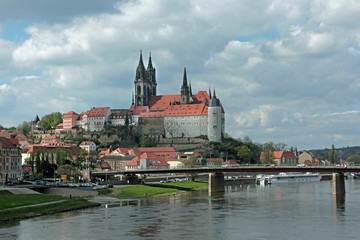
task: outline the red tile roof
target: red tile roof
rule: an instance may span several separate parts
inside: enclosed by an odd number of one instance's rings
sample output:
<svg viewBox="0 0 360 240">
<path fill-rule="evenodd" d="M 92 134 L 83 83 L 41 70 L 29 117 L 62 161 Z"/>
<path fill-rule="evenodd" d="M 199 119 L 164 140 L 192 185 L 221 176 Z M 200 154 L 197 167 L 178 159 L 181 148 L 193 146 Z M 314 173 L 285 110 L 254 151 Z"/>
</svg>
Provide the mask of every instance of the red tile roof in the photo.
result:
<svg viewBox="0 0 360 240">
<path fill-rule="evenodd" d="M 153 153 L 145 153 L 140 156 L 141 157 L 136 157 L 132 160 L 127 163 L 126 166 L 138 166 L 139 164 L 140 159 L 149 159 L 149 162 L 151 166 L 169 166 L 169 165 L 164 159 L 164 158 Z"/>
<path fill-rule="evenodd" d="M 183 116 L 202 115 L 207 115 L 207 108 L 208 108 L 205 103 L 201 103 L 200 104 L 196 104 L 176 105 L 172 105 L 168 107 L 165 111 L 165 116 L 171 117 L 172 116 Z"/>
<path fill-rule="evenodd" d="M 140 106 L 136 107 L 133 111 L 133 115 L 140 115 L 140 113 L 144 112 L 148 112 L 149 109 L 148 106 Z"/>
<path fill-rule="evenodd" d="M 276 159 L 280 159 L 282 157 L 283 153 L 287 159 L 294 158 L 296 158 L 295 154 L 293 152 L 287 151 L 275 151 L 273 152 L 272 153 L 272 158 Z M 264 159 L 264 152 L 261 152 L 260 159 Z"/>
<path fill-rule="evenodd" d="M 16 148 L 18 143 L 18 139 L 12 138 L 10 138 L 0 137 L 0 141 L 1 145 L 5 148 Z"/>
<path fill-rule="evenodd" d="M 169 107 L 170 103 L 177 102 L 179 103 L 181 99 L 181 95 L 179 94 L 175 94 L 177 95 L 163 95 L 155 96 L 151 97 L 151 98 L 149 102 L 150 111 L 163 111 Z M 207 102 L 211 99 L 206 91 L 199 91 L 197 94 L 192 96 L 192 100 L 191 104 L 199 104 L 203 102 Z"/>
<path fill-rule="evenodd" d="M 70 118 L 74 115 L 80 115 L 76 113 L 77 112 L 71 111 L 67 113 L 65 113 L 63 117 L 66 118 Z"/>
<path fill-rule="evenodd" d="M 80 143 L 80 146 L 87 145 L 89 145 L 94 142 L 91 141 L 84 141 Z"/>
<path fill-rule="evenodd" d="M 89 112 L 88 116 L 91 117 L 105 117 L 107 112 L 108 112 L 109 108 L 110 107 L 102 107 L 98 108 L 92 108 Z"/>
<path fill-rule="evenodd" d="M 230 165 L 241 165 L 234 160 L 229 160 L 225 162 L 225 164 Z"/>
<path fill-rule="evenodd" d="M 125 155 L 129 155 L 129 153 L 131 150 L 131 148 L 118 148 L 113 151 L 117 151 L 117 152 Z"/>
</svg>

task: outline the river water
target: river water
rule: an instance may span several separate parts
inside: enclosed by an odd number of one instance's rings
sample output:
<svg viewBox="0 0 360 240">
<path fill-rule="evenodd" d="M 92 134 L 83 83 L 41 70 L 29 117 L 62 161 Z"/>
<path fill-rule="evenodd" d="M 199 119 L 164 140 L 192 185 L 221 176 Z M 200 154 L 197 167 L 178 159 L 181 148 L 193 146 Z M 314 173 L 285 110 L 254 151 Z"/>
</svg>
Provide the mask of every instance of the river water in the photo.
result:
<svg viewBox="0 0 360 240">
<path fill-rule="evenodd" d="M 314 183 L 271 185 L 273 186 L 244 185 L 240 186 L 227 186 L 225 193 L 209 197 L 207 191 L 200 191 L 172 196 L 139 200 L 115 201 L 104 201 L 102 207 L 64 213 L 9 223 L 0 225 L 0 239 L 40 240 L 73 239 L 187 239 L 332 239 L 359 239 L 360 227 L 360 180 L 346 180 L 346 198 L 337 198 L 332 195 L 331 187 L 331 181 L 325 181 Z"/>
</svg>

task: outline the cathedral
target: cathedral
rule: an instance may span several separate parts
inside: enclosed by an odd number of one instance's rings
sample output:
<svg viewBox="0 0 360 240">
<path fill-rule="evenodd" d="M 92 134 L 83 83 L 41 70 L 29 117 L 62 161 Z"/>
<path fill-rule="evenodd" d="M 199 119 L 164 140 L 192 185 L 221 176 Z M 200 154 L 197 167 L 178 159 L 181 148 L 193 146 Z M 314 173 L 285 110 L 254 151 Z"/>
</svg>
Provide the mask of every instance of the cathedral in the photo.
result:
<svg viewBox="0 0 360 240">
<path fill-rule="evenodd" d="M 166 95 L 157 95 L 156 71 L 152 63 L 151 55 L 150 53 L 147 67 L 146 69 L 143 62 L 142 51 L 140 55 L 139 63 L 136 70 L 134 85 L 135 85 L 135 94 L 133 94 L 132 104 L 130 110 L 132 113 L 132 121 L 137 125 L 139 134 L 153 136 L 164 136 L 168 138 L 188 137 L 191 138 L 203 135 L 208 136 L 209 141 L 221 142 L 224 134 L 225 126 L 225 113 L 222 105 L 220 101 L 216 96 L 215 89 L 211 92 L 203 91 L 193 94 L 191 86 L 188 82 L 186 68 L 184 70 L 180 94 Z"/>
</svg>

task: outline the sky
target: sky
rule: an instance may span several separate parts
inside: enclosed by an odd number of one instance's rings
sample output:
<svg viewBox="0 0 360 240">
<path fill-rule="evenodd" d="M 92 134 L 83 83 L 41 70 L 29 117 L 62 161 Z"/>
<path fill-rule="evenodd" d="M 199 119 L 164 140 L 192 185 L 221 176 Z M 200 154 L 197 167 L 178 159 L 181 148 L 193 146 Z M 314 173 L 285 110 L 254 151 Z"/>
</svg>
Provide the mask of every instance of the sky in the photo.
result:
<svg viewBox="0 0 360 240">
<path fill-rule="evenodd" d="M 312 149 L 354 146 L 360 146 L 360 0 L 259 0 L 255 1 L 233 0 L 140 0 L 136 1 L 100 0 L 0 0 L 0 125 L 7 127 L 18 125 L 53 112 L 65 113 L 71 111 L 80 113 L 94 107 L 129 108 L 134 87 L 135 73 L 141 49 L 146 66 L 150 51 L 156 71 L 159 95 L 180 94 L 184 66 L 194 93 L 201 90 L 214 89 L 226 112 L 226 131 L 231 137 L 243 139 L 247 136 L 255 142 L 282 142 L 299 149 Z"/>
</svg>

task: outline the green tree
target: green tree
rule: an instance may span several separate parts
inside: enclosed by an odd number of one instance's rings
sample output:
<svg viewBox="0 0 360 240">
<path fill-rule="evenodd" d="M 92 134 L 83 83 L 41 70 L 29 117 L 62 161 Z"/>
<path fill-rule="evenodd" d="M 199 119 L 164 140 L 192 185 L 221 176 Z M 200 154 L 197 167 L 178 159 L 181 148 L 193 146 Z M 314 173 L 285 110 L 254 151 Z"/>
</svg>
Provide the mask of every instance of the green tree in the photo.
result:
<svg viewBox="0 0 360 240">
<path fill-rule="evenodd" d="M 336 152 L 335 147 L 333 144 L 329 153 L 329 161 L 334 164 L 336 161 Z"/>
<path fill-rule="evenodd" d="M 345 160 L 349 163 L 358 164 L 360 164 L 360 155 L 356 154 L 350 156 Z"/>
<path fill-rule="evenodd" d="M 128 113 L 126 113 L 125 120 L 124 126 L 125 124 L 126 128 L 129 124 L 129 118 Z"/>
<path fill-rule="evenodd" d="M 140 146 L 143 147 L 152 147 L 153 145 L 153 144 L 148 136 L 143 135 L 143 136 L 140 137 Z"/>
<path fill-rule="evenodd" d="M 72 156 L 68 149 L 62 148 L 57 148 L 55 154 L 55 160 L 58 165 L 62 165 L 71 163 Z"/>
<path fill-rule="evenodd" d="M 24 121 L 23 123 L 18 125 L 17 130 L 20 131 L 22 131 L 26 136 L 31 130 L 31 123 Z"/>
<path fill-rule="evenodd" d="M 63 122 L 63 115 L 59 112 L 55 112 L 44 116 L 41 120 L 39 124 L 41 128 L 48 129 L 54 128 L 59 124 Z"/>
<path fill-rule="evenodd" d="M 197 157 L 195 156 L 193 156 L 183 161 L 183 164 L 185 168 L 199 167 L 201 164 L 201 162 L 199 162 Z M 195 173 L 187 173 L 186 172 L 185 176 L 189 177 L 193 182 L 197 176 L 197 174 Z"/>
<path fill-rule="evenodd" d="M 249 163 L 251 158 L 251 151 L 247 146 L 243 145 L 244 146 L 239 146 L 234 149 L 237 151 L 237 156 L 239 157 L 240 161 L 244 162 Z"/>
<path fill-rule="evenodd" d="M 72 179 L 78 180 L 78 177 L 81 176 L 79 169 L 74 166 L 73 166 L 69 164 L 64 164 L 66 165 L 59 166 L 57 172 L 59 176 L 62 175 L 66 175 L 67 177 L 67 179 L 74 180 Z"/>
<path fill-rule="evenodd" d="M 272 156 L 272 151 L 270 149 L 266 149 L 264 152 L 264 157 L 265 158 L 261 159 L 262 164 L 266 164 L 273 163 Z"/>
</svg>

